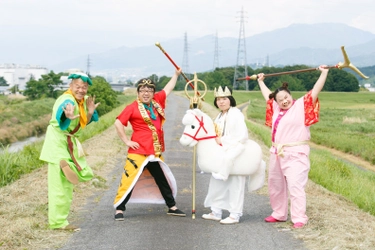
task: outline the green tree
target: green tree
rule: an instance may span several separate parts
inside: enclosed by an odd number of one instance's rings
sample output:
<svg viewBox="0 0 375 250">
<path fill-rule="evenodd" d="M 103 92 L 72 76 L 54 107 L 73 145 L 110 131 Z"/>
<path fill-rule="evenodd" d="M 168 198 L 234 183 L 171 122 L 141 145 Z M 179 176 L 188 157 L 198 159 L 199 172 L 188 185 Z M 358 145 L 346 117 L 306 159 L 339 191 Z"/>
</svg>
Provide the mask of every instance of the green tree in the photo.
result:
<svg viewBox="0 0 375 250">
<path fill-rule="evenodd" d="M 116 92 L 112 89 L 110 84 L 105 80 L 105 78 L 98 76 L 92 78 L 93 85 L 89 87 L 88 91 L 88 95 L 95 96 L 95 103 L 100 102 L 100 104 L 97 109 L 99 115 L 103 115 L 111 111 L 111 110 L 119 105 L 119 101 L 117 100 L 117 96 Z"/>
<path fill-rule="evenodd" d="M 10 88 L 9 89 L 12 94 L 16 94 L 18 91 L 18 85 L 16 84 L 14 85 Z"/>
<path fill-rule="evenodd" d="M 330 70 L 329 75 L 327 75 L 333 79 L 333 80 L 326 83 L 325 90 L 339 92 L 358 92 L 359 90 L 359 83 L 356 77 L 353 75 L 345 71 L 339 70 Z"/>
<path fill-rule="evenodd" d="M 32 79 L 26 83 L 26 88 L 24 92 L 24 95 L 28 97 L 28 99 L 33 100 L 44 98 L 49 96 L 47 96 L 48 91 L 48 87 L 45 83 L 41 81 L 37 81 L 33 79 Z"/>
<path fill-rule="evenodd" d="M 277 81 L 274 82 L 271 88 L 272 91 L 277 89 L 277 88 L 281 87 L 284 82 L 287 82 L 288 84 L 288 89 L 291 91 L 304 91 L 306 90 L 304 86 L 301 81 L 297 78 L 293 77 L 290 75 L 283 75 L 279 77 Z"/>
<path fill-rule="evenodd" d="M 226 80 L 224 73 L 220 71 L 216 71 L 206 74 L 206 76 L 204 78 L 204 82 L 206 83 L 207 87 L 207 88 L 212 90 L 216 87 L 225 85 L 231 87 L 232 85 L 231 80 L 230 82 L 227 78 Z"/>
<path fill-rule="evenodd" d="M 165 86 L 168 83 L 169 79 L 169 78 L 165 76 L 161 76 L 160 78 L 157 78 L 157 81 L 154 81 L 156 85 L 156 87 L 155 85 L 156 91 L 161 91 Z"/>
<path fill-rule="evenodd" d="M 24 95 L 28 97 L 30 100 L 34 100 L 49 97 L 53 98 L 57 98 L 59 94 L 57 87 L 57 86 L 61 84 L 62 82 L 60 79 L 62 75 L 62 73 L 56 74 L 52 71 L 51 70 L 48 74 L 40 76 L 42 77 L 37 82 L 32 76 L 30 79 L 26 84 L 26 88 L 24 92 Z"/>
<path fill-rule="evenodd" d="M 7 82 L 4 77 L 1 76 L 0 79 L 0 86 L 9 86 Z"/>
</svg>

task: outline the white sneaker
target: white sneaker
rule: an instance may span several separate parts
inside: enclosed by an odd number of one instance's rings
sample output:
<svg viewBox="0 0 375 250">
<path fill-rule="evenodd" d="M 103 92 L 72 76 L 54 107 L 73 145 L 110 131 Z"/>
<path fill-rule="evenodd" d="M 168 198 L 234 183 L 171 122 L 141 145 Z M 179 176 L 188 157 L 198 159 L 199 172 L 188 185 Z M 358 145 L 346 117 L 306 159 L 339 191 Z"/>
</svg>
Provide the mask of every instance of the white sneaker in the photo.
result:
<svg viewBox="0 0 375 250">
<path fill-rule="evenodd" d="M 239 223 L 239 220 L 238 219 L 234 219 L 230 217 L 228 217 L 222 220 L 220 220 L 220 223 L 223 224 L 234 224 Z"/>
<path fill-rule="evenodd" d="M 221 221 L 222 219 L 221 217 L 217 217 L 213 214 L 211 213 L 207 214 L 203 214 L 202 217 L 202 218 L 208 220 Z"/>
</svg>

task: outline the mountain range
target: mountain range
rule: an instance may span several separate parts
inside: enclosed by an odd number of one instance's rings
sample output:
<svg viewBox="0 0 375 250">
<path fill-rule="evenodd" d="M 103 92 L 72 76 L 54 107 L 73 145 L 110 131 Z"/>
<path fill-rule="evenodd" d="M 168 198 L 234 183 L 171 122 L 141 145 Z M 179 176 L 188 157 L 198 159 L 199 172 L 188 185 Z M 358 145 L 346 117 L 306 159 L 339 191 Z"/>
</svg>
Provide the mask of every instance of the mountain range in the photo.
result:
<svg viewBox="0 0 375 250">
<path fill-rule="evenodd" d="M 187 45 L 183 36 L 179 39 L 173 39 L 161 42 L 161 45 L 178 66 L 188 65 L 182 70 L 186 73 L 203 72 L 213 70 L 215 53 L 218 57 L 218 67 L 236 66 L 238 57 L 242 59 L 240 63 L 244 62 L 246 49 L 246 65 L 260 65 L 279 66 L 303 64 L 315 67 L 321 64 L 334 65 L 344 60 L 340 47 L 344 46 L 350 60 L 356 67 L 362 67 L 375 65 L 375 34 L 340 23 L 320 23 L 318 24 L 294 24 L 287 27 L 246 37 L 243 41 L 238 38 L 222 37 L 217 38 L 218 49 L 215 48 L 216 35 L 209 35 L 192 39 L 187 35 Z M 132 47 L 121 46 L 114 49 L 108 49 L 98 46 L 91 46 L 93 50 L 89 53 L 81 54 L 77 53 L 69 59 L 56 63 L 50 63 L 46 67 L 57 72 L 64 71 L 70 68 L 78 68 L 86 70 L 89 62 L 90 66 L 90 73 L 95 74 L 114 75 L 118 74 L 127 75 L 128 78 L 133 77 L 148 76 L 152 74 L 163 75 L 172 75 L 174 67 L 163 53 L 155 45 L 155 41 L 150 41 L 150 45 L 146 46 Z M 43 60 L 48 63 L 48 54 L 38 55 L 47 58 Z M 239 46 L 244 41 L 247 46 Z M 60 49 L 64 52 L 64 46 L 60 45 Z"/>
</svg>

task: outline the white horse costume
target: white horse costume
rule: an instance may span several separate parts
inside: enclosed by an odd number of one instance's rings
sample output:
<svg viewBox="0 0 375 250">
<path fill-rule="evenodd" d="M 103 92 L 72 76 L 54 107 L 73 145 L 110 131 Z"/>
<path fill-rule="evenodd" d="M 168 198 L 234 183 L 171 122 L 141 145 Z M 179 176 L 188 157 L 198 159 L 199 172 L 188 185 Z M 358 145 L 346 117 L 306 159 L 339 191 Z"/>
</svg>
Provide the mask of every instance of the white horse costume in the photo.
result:
<svg viewBox="0 0 375 250">
<path fill-rule="evenodd" d="M 180 143 L 183 145 L 192 147 L 197 145 L 197 155 L 199 168 L 206 173 L 219 172 L 219 168 L 223 162 L 223 158 L 226 156 L 222 146 L 218 145 L 215 140 L 216 135 L 214 121 L 206 114 L 198 109 L 191 109 L 187 110 L 182 122 L 185 127 L 184 132 L 180 139 Z M 249 182 L 248 187 L 249 191 L 253 191 L 262 187 L 264 183 L 266 165 L 262 158 L 262 151 L 259 145 L 254 141 L 248 139 L 245 144 L 245 148 L 241 154 L 235 159 L 233 166 L 230 170 L 230 175 L 244 175 L 249 176 Z"/>
</svg>

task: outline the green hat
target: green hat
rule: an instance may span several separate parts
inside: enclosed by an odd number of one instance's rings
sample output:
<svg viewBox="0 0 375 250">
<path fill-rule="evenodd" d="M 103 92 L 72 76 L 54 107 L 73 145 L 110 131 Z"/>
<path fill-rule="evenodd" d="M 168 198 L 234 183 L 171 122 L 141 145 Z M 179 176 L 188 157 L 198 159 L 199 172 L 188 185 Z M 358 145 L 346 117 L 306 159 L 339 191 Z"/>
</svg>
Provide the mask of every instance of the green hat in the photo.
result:
<svg viewBox="0 0 375 250">
<path fill-rule="evenodd" d="M 82 81 L 87 82 L 91 87 L 92 83 L 92 82 L 90 78 L 85 73 L 79 72 L 75 72 L 77 73 L 74 73 L 68 76 L 68 79 L 76 79 L 80 78 Z"/>
</svg>

